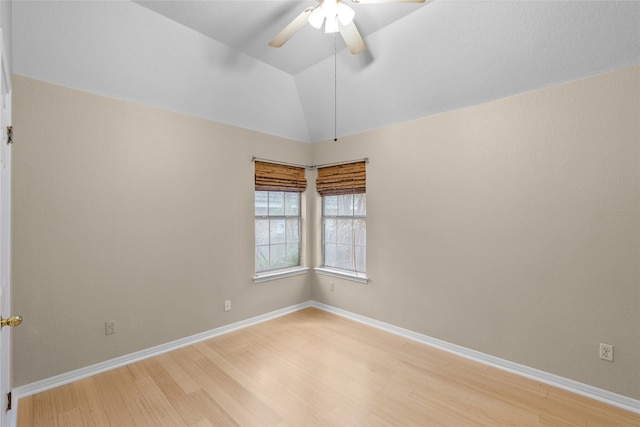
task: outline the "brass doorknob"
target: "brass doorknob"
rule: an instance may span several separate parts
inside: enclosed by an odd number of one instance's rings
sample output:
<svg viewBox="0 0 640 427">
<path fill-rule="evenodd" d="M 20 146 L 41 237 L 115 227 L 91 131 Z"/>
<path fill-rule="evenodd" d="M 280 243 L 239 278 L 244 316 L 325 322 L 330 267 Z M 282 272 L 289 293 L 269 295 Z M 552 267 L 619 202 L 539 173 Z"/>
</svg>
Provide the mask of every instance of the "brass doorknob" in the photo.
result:
<svg viewBox="0 0 640 427">
<path fill-rule="evenodd" d="M 3 319 L 0 315 L 0 328 L 7 326 L 15 327 L 20 325 L 22 322 L 22 317 L 18 315 L 19 316 L 10 316 L 9 318 L 5 319 Z"/>
</svg>

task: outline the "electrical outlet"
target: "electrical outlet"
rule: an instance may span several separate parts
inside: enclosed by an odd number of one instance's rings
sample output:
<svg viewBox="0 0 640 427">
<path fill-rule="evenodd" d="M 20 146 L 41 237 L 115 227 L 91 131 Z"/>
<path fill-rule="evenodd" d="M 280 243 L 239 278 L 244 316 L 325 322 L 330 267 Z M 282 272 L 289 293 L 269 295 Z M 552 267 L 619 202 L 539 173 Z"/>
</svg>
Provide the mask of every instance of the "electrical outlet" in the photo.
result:
<svg viewBox="0 0 640 427">
<path fill-rule="evenodd" d="M 226 311 L 230 311 L 231 309 L 231 300 L 225 300 L 224 310 Z"/>
<path fill-rule="evenodd" d="M 109 321 L 105 322 L 105 335 L 109 335 L 114 334 L 116 333 L 115 326 L 115 321 Z"/>
<path fill-rule="evenodd" d="M 599 348 L 599 358 L 608 361 L 613 362 L 613 353 L 614 347 L 611 345 L 600 343 Z"/>
<path fill-rule="evenodd" d="M 333 293 L 334 289 L 334 282 L 330 282 L 330 291 L 332 291 Z"/>
</svg>

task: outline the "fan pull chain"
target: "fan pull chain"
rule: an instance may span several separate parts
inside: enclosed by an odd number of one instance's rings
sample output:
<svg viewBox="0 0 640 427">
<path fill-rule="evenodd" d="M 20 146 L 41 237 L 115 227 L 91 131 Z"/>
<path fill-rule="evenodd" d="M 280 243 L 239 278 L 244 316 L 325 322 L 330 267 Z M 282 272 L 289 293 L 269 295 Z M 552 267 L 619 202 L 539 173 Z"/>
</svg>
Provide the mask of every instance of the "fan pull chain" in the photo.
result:
<svg viewBox="0 0 640 427">
<path fill-rule="evenodd" d="M 334 35 L 334 142 L 337 142 L 337 31 Z"/>
</svg>

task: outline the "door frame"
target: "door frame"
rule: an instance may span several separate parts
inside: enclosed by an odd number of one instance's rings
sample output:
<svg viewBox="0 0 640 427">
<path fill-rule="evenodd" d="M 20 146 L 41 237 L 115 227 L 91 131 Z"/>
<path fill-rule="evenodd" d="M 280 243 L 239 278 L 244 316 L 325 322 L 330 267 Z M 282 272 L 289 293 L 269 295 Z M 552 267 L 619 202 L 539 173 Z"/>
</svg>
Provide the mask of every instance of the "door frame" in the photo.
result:
<svg viewBox="0 0 640 427">
<path fill-rule="evenodd" d="M 12 155 L 8 129 L 11 124 L 11 78 L 5 54 L 3 31 L 0 27 L 0 127 L 2 134 L 2 141 L 0 141 L 0 315 L 4 318 L 10 317 L 12 308 L 11 291 L 12 284 L 11 277 L 11 159 Z M 8 398 L 7 393 L 11 393 L 12 385 L 12 370 L 11 327 L 0 328 L 0 427 L 7 427 L 15 425 L 15 401 L 12 407 L 12 411 L 8 411 Z"/>
</svg>

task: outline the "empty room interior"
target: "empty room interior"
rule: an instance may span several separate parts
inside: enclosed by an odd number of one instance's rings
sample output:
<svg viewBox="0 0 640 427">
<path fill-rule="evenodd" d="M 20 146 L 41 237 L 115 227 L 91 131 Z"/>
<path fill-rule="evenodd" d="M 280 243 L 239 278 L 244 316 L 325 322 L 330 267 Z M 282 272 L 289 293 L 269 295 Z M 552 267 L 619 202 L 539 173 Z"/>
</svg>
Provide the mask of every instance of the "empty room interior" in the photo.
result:
<svg viewBox="0 0 640 427">
<path fill-rule="evenodd" d="M 11 426 L 136 425 L 196 426 L 407 425 L 640 425 L 640 2 L 634 1 L 142 1 L 1 1 L 0 6 L 4 83 L 10 98 L 11 253 L 10 260 L 11 312 L 22 316 L 22 324 L 10 330 Z"/>
</svg>

